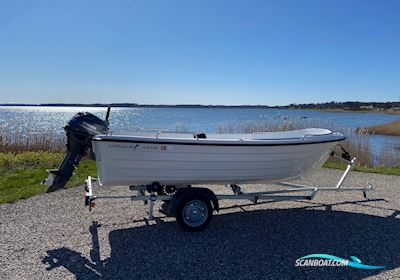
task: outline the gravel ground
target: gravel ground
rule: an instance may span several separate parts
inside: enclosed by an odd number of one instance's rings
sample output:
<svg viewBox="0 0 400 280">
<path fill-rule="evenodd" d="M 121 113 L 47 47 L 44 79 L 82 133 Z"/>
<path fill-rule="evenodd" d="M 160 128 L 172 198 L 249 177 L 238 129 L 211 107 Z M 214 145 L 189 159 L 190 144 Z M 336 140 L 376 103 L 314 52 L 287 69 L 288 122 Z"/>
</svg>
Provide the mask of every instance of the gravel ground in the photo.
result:
<svg viewBox="0 0 400 280">
<path fill-rule="evenodd" d="M 179 229 L 174 219 L 155 211 L 156 220 L 149 224 L 144 221 L 146 209 L 142 202 L 98 200 L 94 211 L 90 213 L 83 206 L 82 188 L 75 188 L 38 196 L 10 204 L 1 205 L 0 228 L 0 279 L 138 279 L 145 278 L 168 279 L 259 279 L 322 279 L 400 279 L 400 177 L 358 173 L 353 172 L 344 185 L 362 186 L 369 182 L 377 188 L 369 194 L 370 201 L 364 199 L 361 193 L 319 193 L 313 201 L 266 202 L 255 205 L 244 200 L 221 201 L 221 212 L 215 214 L 210 225 L 205 231 L 197 233 L 186 233 Z M 345 258 L 356 256 L 365 264 L 386 266 L 383 270 L 364 270 L 347 267 L 295 267 L 296 258 L 315 253 L 330 254 Z M 322 169 L 303 182 L 315 182 L 322 186 L 330 186 L 337 181 L 340 171 Z M 108 190 L 95 190 L 97 194 L 131 194 L 127 188 L 119 187 Z M 212 189 L 227 192 L 223 187 L 216 187 Z"/>
</svg>

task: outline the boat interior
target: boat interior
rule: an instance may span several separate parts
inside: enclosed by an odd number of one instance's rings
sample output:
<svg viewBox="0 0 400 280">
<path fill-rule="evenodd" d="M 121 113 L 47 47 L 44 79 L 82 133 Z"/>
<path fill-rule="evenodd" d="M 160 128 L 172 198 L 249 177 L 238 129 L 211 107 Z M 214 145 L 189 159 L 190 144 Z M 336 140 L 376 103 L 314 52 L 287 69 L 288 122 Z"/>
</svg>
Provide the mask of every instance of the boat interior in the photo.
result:
<svg viewBox="0 0 400 280">
<path fill-rule="evenodd" d="M 181 140 L 186 141 L 190 140 L 211 141 L 269 141 L 304 141 L 310 139 L 310 138 L 315 139 L 315 138 L 327 140 L 343 140 L 343 136 L 341 134 L 333 132 L 327 129 L 315 128 L 309 128 L 305 129 L 277 132 L 257 132 L 245 134 L 222 134 L 188 133 L 160 132 L 139 132 L 117 131 L 109 131 L 104 135 L 99 135 L 94 138 L 96 140 L 110 140 L 114 139 L 127 140 L 139 139 L 168 140 Z"/>
</svg>

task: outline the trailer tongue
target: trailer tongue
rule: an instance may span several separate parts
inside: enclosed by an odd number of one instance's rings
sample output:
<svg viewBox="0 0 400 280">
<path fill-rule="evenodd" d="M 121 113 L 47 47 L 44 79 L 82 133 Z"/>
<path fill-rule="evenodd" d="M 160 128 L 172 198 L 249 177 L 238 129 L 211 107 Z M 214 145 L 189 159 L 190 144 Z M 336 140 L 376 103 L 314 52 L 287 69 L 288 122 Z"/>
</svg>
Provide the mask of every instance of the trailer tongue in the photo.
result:
<svg viewBox="0 0 400 280">
<path fill-rule="evenodd" d="M 87 112 L 83 113 L 77 113 L 68 123 L 64 128 L 67 136 L 66 154 L 58 169 L 52 170 L 48 170 L 48 176 L 42 183 L 50 188 L 46 192 L 52 192 L 63 188 L 73 174 L 73 172 L 78 165 L 82 157 L 86 155 L 91 147 L 91 141 L 93 136 L 100 134 L 104 134 L 107 132 L 109 125 L 108 119 L 110 108 L 108 109 L 105 121 L 92 114 Z"/>
</svg>

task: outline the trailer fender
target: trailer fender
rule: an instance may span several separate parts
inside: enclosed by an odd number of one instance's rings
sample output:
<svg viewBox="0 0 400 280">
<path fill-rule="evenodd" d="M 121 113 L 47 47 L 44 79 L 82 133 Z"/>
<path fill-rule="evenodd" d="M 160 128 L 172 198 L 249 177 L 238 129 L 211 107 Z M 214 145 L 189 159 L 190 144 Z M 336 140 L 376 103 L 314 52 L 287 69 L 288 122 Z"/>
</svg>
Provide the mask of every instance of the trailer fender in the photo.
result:
<svg viewBox="0 0 400 280">
<path fill-rule="evenodd" d="M 218 213 L 219 209 L 219 203 L 217 198 L 215 194 L 209 189 L 205 188 L 200 188 L 186 187 L 184 188 L 179 188 L 175 194 L 174 194 L 172 199 L 170 203 L 170 207 L 169 209 L 170 213 L 172 216 L 176 216 L 176 211 L 178 206 L 182 200 L 183 199 L 188 196 L 200 196 L 205 197 L 212 202 L 213 210 L 217 211 Z"/>
</svg>

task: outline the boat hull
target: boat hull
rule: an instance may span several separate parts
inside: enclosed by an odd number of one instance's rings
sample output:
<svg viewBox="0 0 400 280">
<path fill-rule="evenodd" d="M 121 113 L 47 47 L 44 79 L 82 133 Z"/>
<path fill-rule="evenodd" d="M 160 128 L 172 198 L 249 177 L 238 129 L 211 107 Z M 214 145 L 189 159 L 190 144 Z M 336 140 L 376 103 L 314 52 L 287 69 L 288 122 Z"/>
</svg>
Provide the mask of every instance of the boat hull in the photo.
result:
<svg viewBox="0 0 400 280">
<path fill-rule="evenodd" d="M 104 186 L 129 185 L 147 185 L 156 182 L 163 185 L 218 184 L 231 184 L 269 182 L 284 181 L 300 177 L 321 166 L 328 159 L 331 149 L 340 141 L 314 143 L 275 145 L 206 145 L 175 143 L 144 143 L 139 141 L 123 142 L 109 140 L 105 141 L 93 141 L 92 144 L 95 152 L 100 184 Z"/>
</svg>

